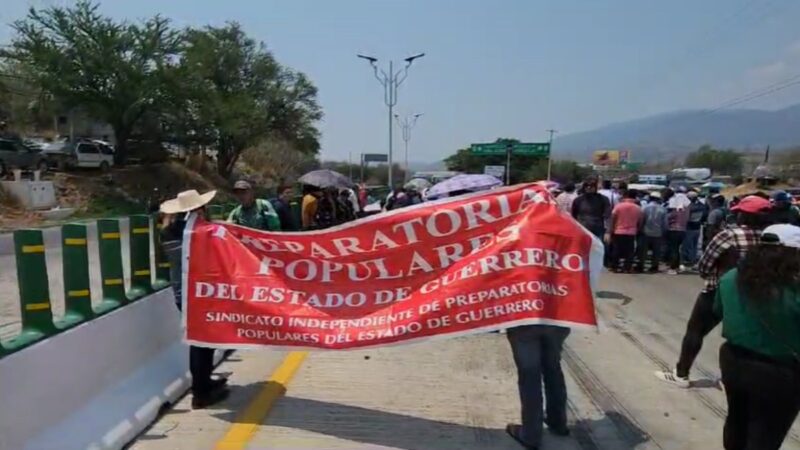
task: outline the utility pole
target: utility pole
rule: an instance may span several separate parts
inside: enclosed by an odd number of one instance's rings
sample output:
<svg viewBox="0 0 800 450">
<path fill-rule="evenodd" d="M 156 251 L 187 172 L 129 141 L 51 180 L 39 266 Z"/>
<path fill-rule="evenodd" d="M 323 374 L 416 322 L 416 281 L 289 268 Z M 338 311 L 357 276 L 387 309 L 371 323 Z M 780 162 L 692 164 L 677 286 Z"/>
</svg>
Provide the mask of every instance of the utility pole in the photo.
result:
<svg viewBox="0 0 800 450">
<path fill-rule="evenodd" d="M 395 72 L 393 68 L 393 61 L 389 60 L 389 70 L 388 74 L 383 69 L 379 69 L 377 64 L 378 58 L 358 54 L 357 57 L 367 60 L 373 69 L 375 77 L 384 88 L 384 101 L 388 109 L 389 128 L 388 173 L 389 178 L 388 182 L 390 189 L 394 190 L 393 169 L 393 109 L 397 102 L 397 94 L 398 88 L 407 77 L 409 68 L 415 59 L 423 57 L 425 53 L 420 53 L 404 59 L 406 64 L 404 68 Z"/>
<path fill-rule="evenodd" d="M 411 130 L 416 124 L 419 117 L 423 115 L 423 113 L 418 113 L 410 116 L 406 116 L 401 122 L 399 115 L 395 114 L 395 118 L 400 126 L 402 131 L 402 137 L 405 144 L 405 153 L 404 176 L 404 183 L 409 180 L 409 171 L 408 148 L 411 137 Z"/>
<path fill-rule="evenodd" d="M 548 156 L 547 177 L 547 181 L 551 180 L 552 157 L 552 151 L 553 135 L 559 131 L 552 129 L 545 130 L 549 133 L 549 147 Z"/>
</svg>

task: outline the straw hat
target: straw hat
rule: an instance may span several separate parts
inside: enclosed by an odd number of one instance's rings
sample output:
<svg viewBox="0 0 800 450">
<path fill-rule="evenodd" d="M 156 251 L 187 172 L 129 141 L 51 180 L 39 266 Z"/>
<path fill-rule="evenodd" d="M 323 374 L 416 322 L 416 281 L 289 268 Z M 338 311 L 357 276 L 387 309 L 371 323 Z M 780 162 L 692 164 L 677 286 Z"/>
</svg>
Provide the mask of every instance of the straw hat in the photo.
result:
<svg viewBox="0 0 800 450">
<path fill-rule="evenodd" d="M 163 202 L 160 206 L 160 212 L 167 214 L 174 214 L 186 212 L 202 207 L 211 201 L 214 197 L 216 193 L 216 189 L 201 195 L 195 190 L 188 190 L 178 194 L 176 198 Z"/>
</svg>

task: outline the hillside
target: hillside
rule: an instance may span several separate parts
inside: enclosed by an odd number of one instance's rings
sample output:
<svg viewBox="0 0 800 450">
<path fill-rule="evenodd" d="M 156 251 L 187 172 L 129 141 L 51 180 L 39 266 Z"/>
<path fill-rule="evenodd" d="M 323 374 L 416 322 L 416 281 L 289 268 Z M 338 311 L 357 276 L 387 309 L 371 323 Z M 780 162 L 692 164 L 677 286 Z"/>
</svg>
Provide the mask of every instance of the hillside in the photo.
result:
<svg viewBox="0 0 800 450">
<path fill-rule="evenodd" d="M 634 160 L 653 162 L 670 160 L 697 149 L 701 144 L 709 143 L 717 147 L 750 150 L 762 149 L 768 145 L 777 149 L 800 145 L 800 104 L 791 107 L 774 111 L 744 109 L 719 111 L 712 113 L 706 110 L 689 110 L 673 112 L 609 125 L 593 130 L 561 136 L 554 141 L 554 148 L 559 158 L 569 158 L 590 161 L 592 152 L 599 149 L 630 149 Z"/>
</svg>

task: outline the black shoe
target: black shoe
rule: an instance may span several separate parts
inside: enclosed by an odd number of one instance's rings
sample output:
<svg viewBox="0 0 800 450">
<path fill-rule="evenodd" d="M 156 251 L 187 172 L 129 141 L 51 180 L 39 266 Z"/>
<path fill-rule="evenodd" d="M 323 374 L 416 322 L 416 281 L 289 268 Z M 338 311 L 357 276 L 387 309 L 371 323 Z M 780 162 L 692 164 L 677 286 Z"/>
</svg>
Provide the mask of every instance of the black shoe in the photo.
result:
<svg viewBox="0 0 800 450">
<path fill-rule="evenodd" d="M 193 394 L 192 403 L 192 409 L 203 409 L 225 400 L 229 396 L 230 392 L 226 387 L 221 387 L 201 394 Z"/>
<path fill-rule="evenodd" d="M 553 434 L 559 436 L 565 437 L 570 435 L 570 430 L 566 425 L 556 426 L 550 424 L 545 421 L 545 424 L 548 426 L 548 430 Z"/>
<path fill-rule="evenodd" d="M 220 389 L 226 386 L 228 382 L 228 379 L 224 377 L 218 377 L 220 378 L 215 378 L 211 380 L 210 384 L 209 391 L 213 391 L 219 389 Z"/>
<path fill-rule="evenodd" d="M 534 446 L 527 443 L 522 440 L 521 435 L 521 431 L 522 427 L 520 425 L 512 424 L 508 424 L 505 429 L 506 433 L 524 448 L 528 450 L 538 450 L 538 446 Z"/>
</svg>

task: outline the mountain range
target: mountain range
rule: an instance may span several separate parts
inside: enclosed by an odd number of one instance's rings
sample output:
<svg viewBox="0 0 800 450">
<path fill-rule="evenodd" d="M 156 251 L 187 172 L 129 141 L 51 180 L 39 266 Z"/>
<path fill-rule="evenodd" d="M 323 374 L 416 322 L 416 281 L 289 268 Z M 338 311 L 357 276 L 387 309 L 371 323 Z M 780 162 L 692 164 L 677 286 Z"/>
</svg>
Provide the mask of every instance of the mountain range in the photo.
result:
<svg viewBox="0 0 800 450">
<path fill-rule="evenodd" d="M 722 110 L 717 111 L 703 110 L 683 110 L 612 124 L 588 131 L 569 134 L 556 138 L 553 144 L 554 155 L 558 159 L 573 159 L 579 161 L 590 161 L 594 150 L 623 149 L 631 150 L 631 161 L 655 162 L 672 160 L 695 150 L 703 144 L 710 144 L 716 148 L 759 151 L 769 145 L 776 150 L 800 145 L 800 104 L 789 107 L 775 111 L 748 109 Z"/>
</svg>

